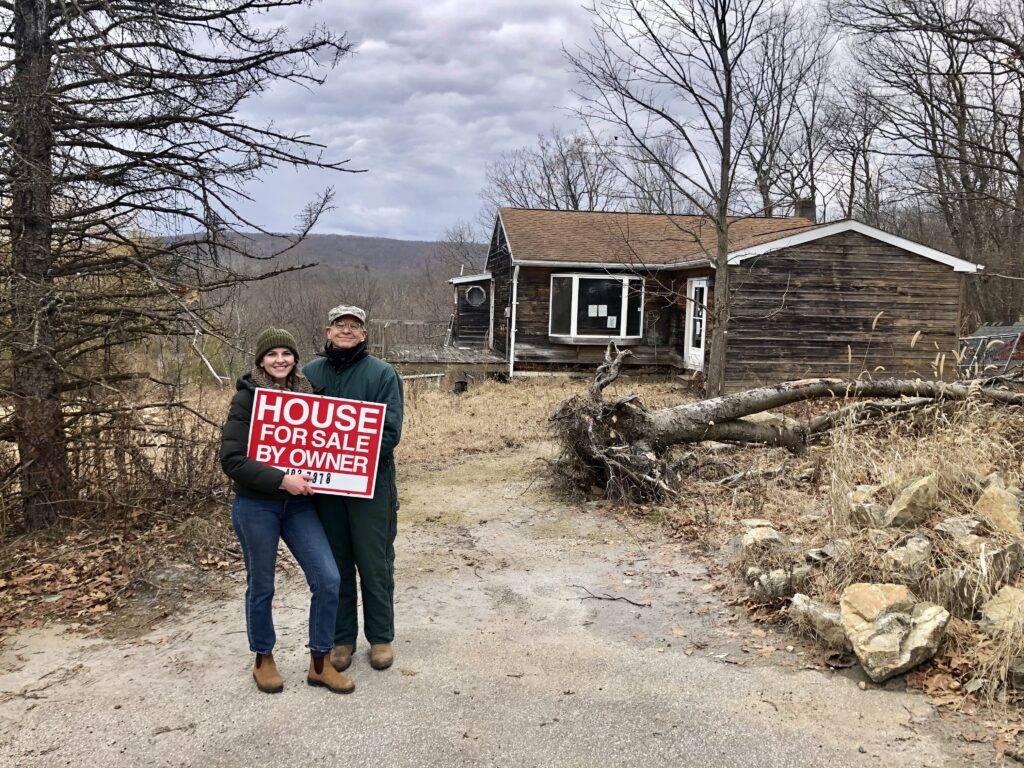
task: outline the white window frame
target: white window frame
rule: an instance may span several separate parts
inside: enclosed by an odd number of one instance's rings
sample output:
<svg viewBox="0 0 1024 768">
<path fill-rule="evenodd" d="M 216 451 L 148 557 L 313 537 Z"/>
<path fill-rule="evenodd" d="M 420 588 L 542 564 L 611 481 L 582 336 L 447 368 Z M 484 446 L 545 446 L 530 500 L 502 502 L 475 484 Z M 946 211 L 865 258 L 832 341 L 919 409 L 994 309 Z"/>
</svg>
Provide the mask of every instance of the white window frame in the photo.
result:
<svg viewBox="0 0 1024 768">
<path fill-rule="evenodd" d="M 549 337 L 563 343 L 584 344 L 602 344 L 612 341 L 631 343 L 638 343 L 643 338 L 645 305 L 645 278 L 634 274 L 624 274 L 565 272 L 551 273 L 549 284 L 549 316 L 548 329 Z M 619 312 L 618 316 L 620 320 L 617 334 L 592 335 L 588 334 L 581 335 L 577 333 L 579 286 L 580 279 L 607 280 L 620 280 L 622 284 Z M 555 278 L 572 278 L 570 317 L 570 331 L 569 335 L 552 332 L 552 311 L 553 283 Z M 627 335 L 628 320 L 626 314 L 628 291 L 628 282 L 637 279 L 640 283 L 640 315 L 639 332 L 635 335 Z"/>
</svg>

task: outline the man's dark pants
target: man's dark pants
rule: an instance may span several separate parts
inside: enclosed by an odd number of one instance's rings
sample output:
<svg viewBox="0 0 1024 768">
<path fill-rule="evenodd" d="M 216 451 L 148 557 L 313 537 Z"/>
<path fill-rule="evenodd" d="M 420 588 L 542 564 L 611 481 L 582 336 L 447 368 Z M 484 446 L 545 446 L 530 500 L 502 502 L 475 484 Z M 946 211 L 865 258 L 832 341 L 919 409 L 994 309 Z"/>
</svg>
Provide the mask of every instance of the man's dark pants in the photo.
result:
<svg viewBox="0 0 1024 768">
<path fill-rule="evenodd" d="M 373 499 L 320 495 L 316 496 L 318 512 L 338 568 L 340 579 L 339 601 L 334 634 L 334 644 L 355 646 L 358 633 L 356 574 L 358 570 L 363 606 L 364 635 L 369 643 L 391 643 L 394 638 L 394 612 L 393 608 L 395 543 L 397 531 L 397 503 L 394 461 L 382 457 Z"/>
</svg>

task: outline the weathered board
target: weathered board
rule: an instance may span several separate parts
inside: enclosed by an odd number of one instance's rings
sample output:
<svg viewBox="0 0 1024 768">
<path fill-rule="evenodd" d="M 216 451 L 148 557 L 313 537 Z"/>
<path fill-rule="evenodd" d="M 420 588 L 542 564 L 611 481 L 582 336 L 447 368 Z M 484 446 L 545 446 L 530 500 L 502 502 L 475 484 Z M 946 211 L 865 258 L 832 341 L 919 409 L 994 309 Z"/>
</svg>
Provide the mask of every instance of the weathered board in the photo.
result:
<svg viewBox="0 0 1024 768">
<path fill-rule="evenodd" d="M 945 355 L 944 376 L 955 373 L 953 353 L 957 346 L 961 276 L 946 266 L 860 234 L 849 231 L 746 261 L 732 271 L 726 378 L 729 390 L 813 376 L 857 376 L 866 372 L 876 376 L 908 375 L 935 376 L 935 361 Z"/>
</svg>

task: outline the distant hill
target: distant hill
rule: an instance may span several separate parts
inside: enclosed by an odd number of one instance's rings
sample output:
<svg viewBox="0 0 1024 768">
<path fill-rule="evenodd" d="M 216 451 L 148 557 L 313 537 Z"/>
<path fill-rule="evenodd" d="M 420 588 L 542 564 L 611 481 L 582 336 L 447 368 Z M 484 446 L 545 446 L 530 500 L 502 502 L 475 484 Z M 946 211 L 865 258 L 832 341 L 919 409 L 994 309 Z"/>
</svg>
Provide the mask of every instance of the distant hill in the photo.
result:
<svg viewBox="0 0 1024 768">
<path fill-rule="evenodd" d="M 389 238 L 326 234 L 312 234 L 288 253 L 288 258 L 304 262 L 311 261 L 334 266 L 366 266 L 377 269 L 396 270 L 414 270 L 422 268 L 438 246 L 438 242 L 402 240 Z M 282 237 L 246 233 L 245 237 L 251 244 L 247 247 L 256 254 L 265 256 L 275 252 L 286 246 L 287 241 Z M 479 244 L 481 261 L 486 252 L 486 245 Z"/>
</svg>

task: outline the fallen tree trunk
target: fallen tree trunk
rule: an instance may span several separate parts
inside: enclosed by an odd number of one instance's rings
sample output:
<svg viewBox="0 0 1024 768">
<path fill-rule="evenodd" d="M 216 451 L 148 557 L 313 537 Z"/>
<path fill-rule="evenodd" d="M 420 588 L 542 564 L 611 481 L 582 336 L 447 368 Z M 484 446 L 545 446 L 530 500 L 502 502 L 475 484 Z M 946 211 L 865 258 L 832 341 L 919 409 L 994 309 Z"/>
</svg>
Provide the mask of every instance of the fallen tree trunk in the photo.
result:
<svg viewBox="0 0 1024 768">
<path fill-rule="evenodd" d="M 908 413 L 933 405 L 975 398 L 1006 406 L 1024 406 L 1024 393 L 979 382 L 953 383 L 915 379 L 856 380 L 814 379 L 789 382 L 650 411 L 634 396 L 605 402 L 602 392 L 618 377 L 623 359 L 631 353 L 610 346 L 586 397 L 575 397 L 563 403 L 551 418 L 563 450 L 555 468 L 565 482 L 577 489 L 599 488 L 609 495 L 635 501 L 659 499 L 674 494 L 682 475 L 680 464 L 670 464 L 665 456 L 673 446 L 708 441 L 779 446 L 797 450 L 841 424 L 866 422 L 890 415 Z M 744 418 L 793 403 L 823 399 L 836 400 L 839 408 L 807 420 L 782 420 L 772 424 Z M 867 402 L 849 402 L 862 398 L 875 398 Z"/>
</svg>

